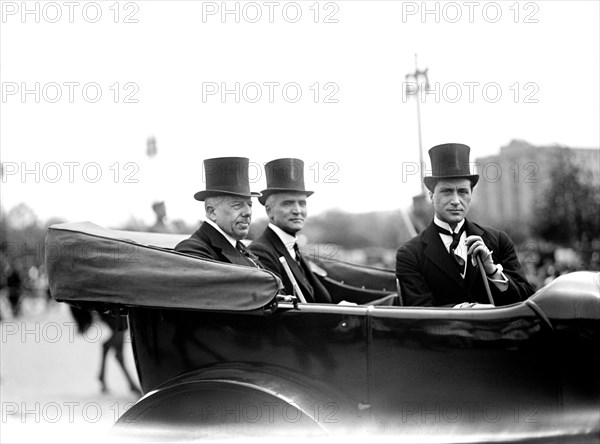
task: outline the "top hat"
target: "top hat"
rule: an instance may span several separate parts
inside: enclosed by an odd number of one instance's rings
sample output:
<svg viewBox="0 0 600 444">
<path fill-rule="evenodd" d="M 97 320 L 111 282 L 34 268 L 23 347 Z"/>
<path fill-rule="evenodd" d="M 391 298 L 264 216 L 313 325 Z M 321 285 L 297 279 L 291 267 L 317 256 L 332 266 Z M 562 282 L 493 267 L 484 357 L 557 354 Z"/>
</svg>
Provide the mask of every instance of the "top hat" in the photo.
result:
<svg viewBox="0 0 600 444">
<path fill-rule="evenodd" d="M 462 178 L 469 179 L 474 187 L 479 179 L 479 174 L 471 174 L 469 166 L 469 161 L 470 147 L 463 144 L 451 143 L 434 146 L 429 151 L 432 167 L 432 176 L 423 177 L 423 182 L 428 189 L 433 192 L 436 182 L 441 179 L 449 179 Z"/>
<path fill-rule="evenodd" d="M 206 198 L 218 195 L 231 195 L 245 197 L 258 197 L 262 194 L 250 191 L 248 167 L 250 159 L 242 157 L 222 157 L 220 158 L 204 159 L 204 170 L 206 181 L 206 190 L 195 193 L 193 197 L 197 200 L 202 201 Z"/>
<path fill-rule="evenodd" d="M 306 194 L 307 198 L 315 192 L 305 190 L 304 177 L 304 163 L 302 160 L 293 158 L 281 158 L 269 162 L 265 164 L 265 170 L 267 181 L 267 189 L 261 191 L 262 196 L 258 200 L 264 206 L 269 195 L 280 192 L 297 192 Z"/>
</svg>

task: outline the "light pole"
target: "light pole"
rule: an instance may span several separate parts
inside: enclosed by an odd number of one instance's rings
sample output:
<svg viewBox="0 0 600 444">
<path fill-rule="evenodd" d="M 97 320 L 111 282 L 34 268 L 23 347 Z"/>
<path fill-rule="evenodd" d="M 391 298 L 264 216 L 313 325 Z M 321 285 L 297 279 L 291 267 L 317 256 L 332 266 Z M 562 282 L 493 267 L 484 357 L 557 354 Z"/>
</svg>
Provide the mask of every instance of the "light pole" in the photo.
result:
<svg viewBox="0 0 600 444">
<path fill-rule="evenodd" d="M 417 111 L 418 133 L 419 167 L 421 174 L 421 186 L 422 194 L 425 194 L 425 187 L 423 182 L 424 172 L 424 167 L 422 147 L 421 125 L 420 110 L 421 93 L 424 79 L 425 91 L 429 91 L 430 87 L 428 79 L 428 68 L 421 70 L 418 69 L 417 53 L 415 56 L 415 71 L 405 75 L 405 92 L 407 96 L 412 94 L 416 95 Z M 414 79 L 412 82 L 409 80 Z"/>
</svg>

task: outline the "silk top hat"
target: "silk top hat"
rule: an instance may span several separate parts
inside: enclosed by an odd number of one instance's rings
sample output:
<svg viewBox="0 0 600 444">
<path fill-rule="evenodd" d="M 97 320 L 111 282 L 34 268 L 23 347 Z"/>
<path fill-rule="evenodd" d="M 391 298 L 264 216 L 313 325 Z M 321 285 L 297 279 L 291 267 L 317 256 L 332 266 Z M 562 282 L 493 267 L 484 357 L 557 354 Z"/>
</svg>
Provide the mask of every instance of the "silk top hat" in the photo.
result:
<svg viewBox="0 0 600 444">
<path fill-rule="evenodd" d="M 268 162 L 265 166 L 265 170 L 267 182 L 267 188 L 261 192 L 262 196 L 258 200 L 264 206 L 269 195 L 279 192 L 298 192 L 306 194 L 307 198 L 315 192 L 305 190 L 304 177 L 304 163 L 302 160 L 293 158 L 282 158 Z"/>
<path fill-rule="evenodd" d="M 428 189 L 433 192 L 437 181 L 441 179 L 451 179 L 462 178 L 469 179 L 474 187 L 479 179 L 479 174 L 471 174 L 469 162 L 470 147 L 463 144 L 449 143 L 435 146 L 429 150 L 432 168 L 432 176 L 423 177 L 423 182 Z"/>
<path fill-rule="evenodd" d="M 244 197 L 258 197 L 262 194 L 250 191 L 248 166 L 250 159 L 242 157 L 224 157 L 220 158 L 204 159 L 204 172 L 206 180 L 206 190 L 195 193 L 194 198 L 202 202 L 205 198 L 219 195 L 232 195 Z"/>
</svg>

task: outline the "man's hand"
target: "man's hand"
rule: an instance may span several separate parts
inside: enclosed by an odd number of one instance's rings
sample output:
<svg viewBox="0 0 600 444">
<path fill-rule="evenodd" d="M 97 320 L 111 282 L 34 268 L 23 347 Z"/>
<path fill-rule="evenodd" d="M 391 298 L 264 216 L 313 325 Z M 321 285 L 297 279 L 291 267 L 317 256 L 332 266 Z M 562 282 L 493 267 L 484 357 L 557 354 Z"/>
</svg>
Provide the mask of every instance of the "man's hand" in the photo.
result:
<svg viewBox="0 0 600 444">
<path fill-rule="evenodd" d="M 464 302 L 456 305 L 451 308 L 456 309 L 460 308 L 465 309 L 482 309 L 495 308 L 495 306 L 491 304 L 487 304 L 473 303 Z"/>
<path fill-rule="evenodd" d="M 484 267 L 485 271 L 488 276 L 492 275 L 496 272 L 497 268 L 493 261 L 492 256 L 492 251 L 488 249 L 480 236 L 471 235 L 467 237 L 465 241 L 468 250 L 467 253 L 471 258 L 472 264 L 475 268 L 477 266 L 476 259 L 476 255 L 479 255 Z"/>
</svg>

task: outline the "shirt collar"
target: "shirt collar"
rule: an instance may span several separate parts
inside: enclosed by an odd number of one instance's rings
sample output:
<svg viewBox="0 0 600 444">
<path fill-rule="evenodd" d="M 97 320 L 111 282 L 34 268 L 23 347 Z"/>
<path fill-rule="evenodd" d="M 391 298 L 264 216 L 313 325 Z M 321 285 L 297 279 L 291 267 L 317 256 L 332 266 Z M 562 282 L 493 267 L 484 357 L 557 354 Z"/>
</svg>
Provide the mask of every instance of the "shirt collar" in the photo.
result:
<svg viewBox="0 0 600 444">
<path fill-rule="evenodd" d="M 232 237 L 226 233 L 214 222 L 207 218 L 204 222 L 208 223 L 210 225 L 214 228 L 225 237 L 228 242 L 235 248 L 237 247 L 237 240 Z"/>
<path fill-rule="evenodd" d="M 465 222 L 465 221 L 464 217 L 463 220 L 457 224 L 454 230 L 451 229 L 449 224 L 443 221 L 436 216 L 434 216 L 434 223 L 440 227 L 445 229 L 452 233 L 452 232 L 457 233 L 459 232 L 462 226 Z"/>
<path fill-rule="evenodd" d="M 296 236 L 291 235 L 287 233 L 277 226 L 271 223 L 267 224 L 278 236 L 292 257 L 295 258 L 294 244 L 296 244 L 297 240 Z"/>
</svg>

